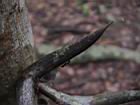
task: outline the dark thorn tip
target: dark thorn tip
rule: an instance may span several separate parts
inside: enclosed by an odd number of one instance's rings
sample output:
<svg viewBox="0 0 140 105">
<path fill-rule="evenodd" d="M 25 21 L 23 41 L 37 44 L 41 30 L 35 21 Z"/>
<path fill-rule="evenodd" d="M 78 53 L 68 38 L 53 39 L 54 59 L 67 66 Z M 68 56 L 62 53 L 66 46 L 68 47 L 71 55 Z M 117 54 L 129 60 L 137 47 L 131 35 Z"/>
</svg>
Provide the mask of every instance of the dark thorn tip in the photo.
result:
<svg viewBox="0 0 140 105">
<path fill-rule="evenodd" d="M 113 21 L 112 21 L 104 27 L 104 30 L 106 30 L 109 26 L 113 24 Z"/>
<path fill-rule="evenodd" d="M 112 23 L 113 25 L 113 21 L 111 21 L 111 22 L 99 30 L 100 31 L 103 33 Z"/>
<path fill-rule="evenodd" d="M 107 25 L 100 29 L 95 31 L 93 31 L 89 34 L 91 35 L 98 31 L 102 33 L 103 34 L 106 29 L 112 24 L 113 24 L 113 21 L 111 21 L 111 22 L 107 24 Z"/>
</svg>

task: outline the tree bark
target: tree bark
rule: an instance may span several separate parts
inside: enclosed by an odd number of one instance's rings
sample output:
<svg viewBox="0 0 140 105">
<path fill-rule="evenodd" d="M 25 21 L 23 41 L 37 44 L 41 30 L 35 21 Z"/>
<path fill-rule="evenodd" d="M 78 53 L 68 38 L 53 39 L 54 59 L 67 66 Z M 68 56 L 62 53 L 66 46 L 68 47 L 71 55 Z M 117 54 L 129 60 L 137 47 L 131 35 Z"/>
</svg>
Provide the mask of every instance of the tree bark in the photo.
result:
<svg viewBox="0 0 140 105">
<path fill-rule="evenodd" d="M 18 79 L 18 78 L 22 73 L 25 68 L 32 64 L 35 60 L 35 55 L 33 47 L 33 44 L 32 31 L 30 23 L 28 19 L 27 12 L 26 4 L 25 0 L 0 0 L 0 105 L 16 105 L 15 101 L 16 97 L 16 83 Z"/>
</svg>

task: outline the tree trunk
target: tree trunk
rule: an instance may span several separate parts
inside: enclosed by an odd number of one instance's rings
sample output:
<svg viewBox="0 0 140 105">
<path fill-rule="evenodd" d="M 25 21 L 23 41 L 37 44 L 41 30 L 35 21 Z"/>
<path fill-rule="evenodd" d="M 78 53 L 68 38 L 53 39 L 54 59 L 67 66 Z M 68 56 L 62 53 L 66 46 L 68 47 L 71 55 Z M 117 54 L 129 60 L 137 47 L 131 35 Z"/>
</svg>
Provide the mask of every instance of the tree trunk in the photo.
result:
<svg viewBox="0 0 140 105">
<path fill-rule="evenodd" d="M 18 78 L 25 68 L 30 65 L 35 61 L 35 55 L 33 47 L 33 43 L 32 32 L 31 26 L 29 20 L 28 21 L 27 10 L 25 0 L 0 0 L 0 105 L 16 105 L 15 101 L 16 97 L 16 83 L 18 79 Z"/>
</svg>

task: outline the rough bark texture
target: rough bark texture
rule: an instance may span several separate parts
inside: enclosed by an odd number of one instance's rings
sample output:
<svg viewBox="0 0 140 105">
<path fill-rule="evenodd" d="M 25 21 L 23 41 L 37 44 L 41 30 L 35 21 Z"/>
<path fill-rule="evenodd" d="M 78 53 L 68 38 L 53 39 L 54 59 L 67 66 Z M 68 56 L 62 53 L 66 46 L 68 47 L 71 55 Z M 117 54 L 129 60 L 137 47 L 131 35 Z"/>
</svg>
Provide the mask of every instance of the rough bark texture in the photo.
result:
<svg viewBox="0 0 140 105">
<path fill-rule="evenodd" d="M 33 48 L 33 45 L 32 32 L 29 20 L 28 21 L 27 10 L 25 0 L 0 0 L 0 105 L 15 105 L 14 101 L 16 98 L 16 81 L 17 81 L 19 76 L 25 68 L 31 64 L 35 61 L 35 56 Z"/>
</svg>

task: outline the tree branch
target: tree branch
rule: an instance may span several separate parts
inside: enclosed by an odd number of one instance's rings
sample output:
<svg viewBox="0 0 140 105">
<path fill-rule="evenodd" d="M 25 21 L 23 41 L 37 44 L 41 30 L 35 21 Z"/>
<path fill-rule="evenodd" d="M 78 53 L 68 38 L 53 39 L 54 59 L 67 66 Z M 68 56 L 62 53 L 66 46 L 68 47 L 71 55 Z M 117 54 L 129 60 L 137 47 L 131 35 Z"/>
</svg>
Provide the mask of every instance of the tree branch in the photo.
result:
<svg viewBox="0 0 140 105">
<path fill-rule="evenodd" d="M 42 58 L 30 66 L 25 71 L 23 76 L 27 77 L 31 77 L 30 76 L 34 78 L 34 79 L 36 78 L 40 78 L 44 75 L 50 72 L 57 67 L 63 64 L 71 59 L 77 55 L 84 51 L 97 41 L 101 36 L 106 29 L 113 23 L 111 21 L 111 23 L 105 26 L 105 27 L 98 30 L 94 32 L 92 32 L 88 35 L 79 41 L 73 44 L 66 46 L 51 53 Z"/>
<path fill-rule="evenodd" d="M 135 62 L 139 64 L 140 64 L 140 52 L 131 50 L 132 49 L 121 48 L 116 46 L 108 45 L 95 45 L 84 52 L 77 56 L 73 59 L 72 59 L 70 64 L 77 64 L 86 63 L 92 61 L 97 61 L 112 60 L 130 60 Z M 45 44 L 44 44 L 42 45 L 38 48 L 38 52 L 42 55 L 41 56 L 48 54 L 48 53 L 53 51 L 58 48 L 51 45 Z"/>
<path fill-rule="evenodd" d="M 79 101 L 75 100 L 73 96 L 70 96 L 66 94 L 59 92 L 57 92 L 57 91 L 53 89 L 48 87 L 47 85 L 40 83 L 38 84 L 39 90 L 43 95 L 44 95 L 49 98 L 54 102 L 57 104 L 62 105 L 82 105 Z"/>
<path fill-rule="evenodd" d="M 37 98 L 36 100 L 37 97 L 35 93 L 35 88 L 34 90 L 35 84 L 32 78 L 31 77 L 29 78 L 24 79 L 26 80 L 21 79 L 18 81 L 16 89 L 17 89 L 16 93 L 17 91 L 17 101 L 18 105 L 37 105 Z"/>
<path fill-rule="evenodd" d="M 91 96 L 72 96 L 65 94 L 61 92 L 57 92 L 57 91 L 41 83 L 39 84 L 38 85 L 41 93 L 45 95 L 58 104 L 63 105 L 115 105 L 122 104 L 134 101 L 140 100 L 140 90 L 132 90 L 128 91 L 114 92 L 107 92 L 99 95 Z"/>
<path fill-rule="evenodd" d="M 79 54 L 85 50 L 98 40 L 103 33 L 112 23 L 109 24 L 103 28 L 94 32 L 91 32 L 90 35 L 87 36 L 78 42 L 74 43 L 76 44 L 69 45 L 63 48 L 53 52 L 47 55 L 36 62 L 30 66 L 25 70 L 23 74 L 19 79 L 21 81 L 18 81 L 17 86 L 17 94 L 18 104 L 21 105 L 32 105 L 36 104 L 35 89 L 34 87 L 38 79 L 40 79 L 43 75 L 48 74 L 52 71 L 57 67 Z"/>
</svg>

